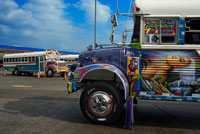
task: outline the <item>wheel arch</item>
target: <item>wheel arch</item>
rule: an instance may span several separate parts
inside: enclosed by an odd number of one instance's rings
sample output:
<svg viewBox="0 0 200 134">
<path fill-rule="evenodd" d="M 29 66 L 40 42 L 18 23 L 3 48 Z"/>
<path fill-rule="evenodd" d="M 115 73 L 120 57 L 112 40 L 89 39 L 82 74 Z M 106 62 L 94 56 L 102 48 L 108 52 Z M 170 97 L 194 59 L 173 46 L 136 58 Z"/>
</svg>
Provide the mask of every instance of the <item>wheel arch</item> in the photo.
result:
<svg viewBox="0 0 200 134">
<path fill-rule="evenodd" d="M 114 66 L 105 64 L 107 65 L 102 66 L 94 67 L 96 68 L 89 67 L 92 69 L 88 69 L 85 73 L 83 73 L 81 78 L 80 81 L 82 83 L 90 81 L 104 81 L 117 82 L 118 85 L 119 83 L 119 90 L 123 91 L 125 101 L 129 94 L 129 83 L 127 78 L 125 74 L 118 68 Z M 78 71 L 80 71 L 79 69 Z"/>
</svg>

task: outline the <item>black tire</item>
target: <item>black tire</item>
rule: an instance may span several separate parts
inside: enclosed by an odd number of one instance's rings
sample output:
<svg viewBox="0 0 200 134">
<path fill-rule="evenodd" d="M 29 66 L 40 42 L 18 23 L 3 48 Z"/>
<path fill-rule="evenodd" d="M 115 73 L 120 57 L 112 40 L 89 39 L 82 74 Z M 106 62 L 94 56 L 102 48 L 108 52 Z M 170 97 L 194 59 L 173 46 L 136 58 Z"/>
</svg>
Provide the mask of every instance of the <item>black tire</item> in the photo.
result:
<svg viewBox="0 0 200 134">
<path fill-rule="evenodd" d="M 28 77 L 29 76 L 33 76 L 33 73 L 31 72 L 27 72 Z"/>
<path fill-rule="evenodd" d="M 12 75 L 15 75 L 14 72 L 15 71 L 12 71 Z"/>
<path fill-rule="evenodd" d="M 86 87 L 86 88 L 82 93 L 80 99 L 80 105 L 81 111 L 86 118 L 90 121 L 96 124 L 101 124 L 108 125 L 113 123 L 117 121 L 119 118 L 123 110 L 123 102 L 122 97 L 119 91 L 115 87 L 115 86 L 109 83 L 105 82 L 96 82 L 92 84 Z M 110 102 L 111 103 L 106 103 L 106 102 Z M 98 101 L 97 103 L 97 99 L 98 97 Z M 103 111 L 102 109 L 103 107 Z"/>
<path fill-rule="evenodd" d="M 14 75 L 18 76 L 20 74 L 17 68 L 15 68 L 14 71 Z"/>
<path fill-rule="evenodd" d="M 54 74 L 53 70 L 52 69 L 48 69 L 46 73 L 47 78 L 48 77 L 52 77 Z"/>
<path fill-rule="evenodd" d="M 63 77 L 64 77 L 64 74 L 66 73 L 60 73 L 60 76 Z"/>
</svg>

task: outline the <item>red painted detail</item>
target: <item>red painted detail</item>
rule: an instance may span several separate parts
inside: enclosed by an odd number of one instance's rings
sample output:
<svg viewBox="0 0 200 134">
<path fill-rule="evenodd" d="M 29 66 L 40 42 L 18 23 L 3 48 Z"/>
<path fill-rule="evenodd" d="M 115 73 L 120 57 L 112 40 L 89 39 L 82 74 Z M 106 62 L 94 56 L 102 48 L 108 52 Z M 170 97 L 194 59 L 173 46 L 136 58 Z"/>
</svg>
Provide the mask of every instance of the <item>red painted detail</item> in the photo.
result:
<svg viewBox="0 0 200 134">
<path fill-rule="evenodd" d="M 138 88 L 134 91 L 136 91 L 136 93 L 134 97 L 134 99 L 137 97 L 139 93 L 139 89 Z"/>
<path fill-rule="evenodd" d="M 162 93 L 156 92 L 155 91 L 155 95 L 162 95 Z"/>
<path fill-rule="evenodd" d="M 34 64 L 34 62 L 27 62 L 23 63 L 17 62 L 13 62 L 11 63 L 4 63 L 4 65 L 13 65 L 11 64 L 21 65 Z"/>
<path fill-rule="evenodd" d="M 174 93 L 174 96 L 182 96 L 182 94 L 180 93 Z"/>
<path fill-rule="evenodd" d="M 66 62 L 67 66 L 69 64 L 78 64 L 78 62 Z"/>
<path fill-rule="evenodd" d="M 136 7 L 136 10 L 137 12 L 141 10 L 140 9 L 139 7 Z"/>
</svg>

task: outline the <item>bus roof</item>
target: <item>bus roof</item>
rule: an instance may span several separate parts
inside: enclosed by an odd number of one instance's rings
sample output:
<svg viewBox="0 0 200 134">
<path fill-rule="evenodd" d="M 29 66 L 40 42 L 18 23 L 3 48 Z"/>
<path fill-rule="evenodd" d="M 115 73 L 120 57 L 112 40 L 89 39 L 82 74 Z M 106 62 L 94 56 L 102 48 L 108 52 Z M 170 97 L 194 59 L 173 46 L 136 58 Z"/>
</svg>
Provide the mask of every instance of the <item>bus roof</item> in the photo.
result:
<svg viewBox="0 0 200 134">
<path fill-rule="evenodd" d="M 26 57 L 35 56 L 41 56 L 46 55 L 46 51 L 42 51 L 44 52 L 34 52 L 24 53 L 10 54 L 6 54 L 5 53 L 4 58 L 10 58 L 20 57 L 24 57 L 28 56 Z"/>
<path fill-rule="evenodd" d="M 78 58 L 80 56 L 78 55 L 61 55 L 60 57 L 61 59 L 70 58 Z"/>
<path fill-rule="evenodd" d="M 168 17 L 166 16 L 173 17 L 183 17 L 181 18 L 188 17 L 200 17 L 200 11 L 199 7 L 200 3 L 200 0 L 135 0 L 135 4 L 137 8 L 140 8 L 140 11 L 136 12 L 136 14 L 147 14 L 146 17 Z"/>
</svg>

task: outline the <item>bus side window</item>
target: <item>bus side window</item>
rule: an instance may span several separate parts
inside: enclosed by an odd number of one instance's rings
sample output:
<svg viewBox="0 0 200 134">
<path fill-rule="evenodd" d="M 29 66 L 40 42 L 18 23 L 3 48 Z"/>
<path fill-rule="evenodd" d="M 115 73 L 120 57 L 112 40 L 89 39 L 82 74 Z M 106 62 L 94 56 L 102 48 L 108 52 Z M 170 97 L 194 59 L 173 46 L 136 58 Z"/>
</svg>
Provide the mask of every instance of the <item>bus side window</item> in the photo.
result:
<svg viewBox="0 0 200 134">
<path fill-rule="evenodd" d="M 36 61 L 39 61 L 39 57 L 36 57 Z"/>
<path fill-rule="evenodd" d="M 185 43 L 188 44 L 200 44 L 200 18 L 186 18 L 185 21 L 186 21 L 185 28 Z"/>
<path fill-rule="evenodd" d="M 32 59 L 33 58 L 29 57 L 29 61 L 32 61 Z"/>
<path fill-rule="evenodd" d="M 160 43 L 160 20 L 158 19 L 145 19 L 144 22 L 144 41 L 145 43 L 156 44 Z"/>
<path fill-rule="evenodd" d="M 178 20 L 174 19 L 164 19 L 166 20 L 162 20 L 161 23 L 161 39 L 162 43 L 177 43 L 177 28 Z"/>
<path fill-rule="evenodd" d="M 144 43 L 155 44 L 170 43 L 177 44 L 177 31 L 178 19 L 170 18 L 149 18 L 144 20 Z"/>
<path fill-rule="evenodd" d="M 32 57 L 32 61 L 35 62 L 35 57 Z"/>
<path fill-rule="evenodd" d="M 22 57 L 22 62 L 24 62 L 24 57 Z"/>
<path fill-rule="evenodd" d="M 28 57 L 25 57 L 25 62 L 29 61 L 28 60 Z"/>
</svg>

